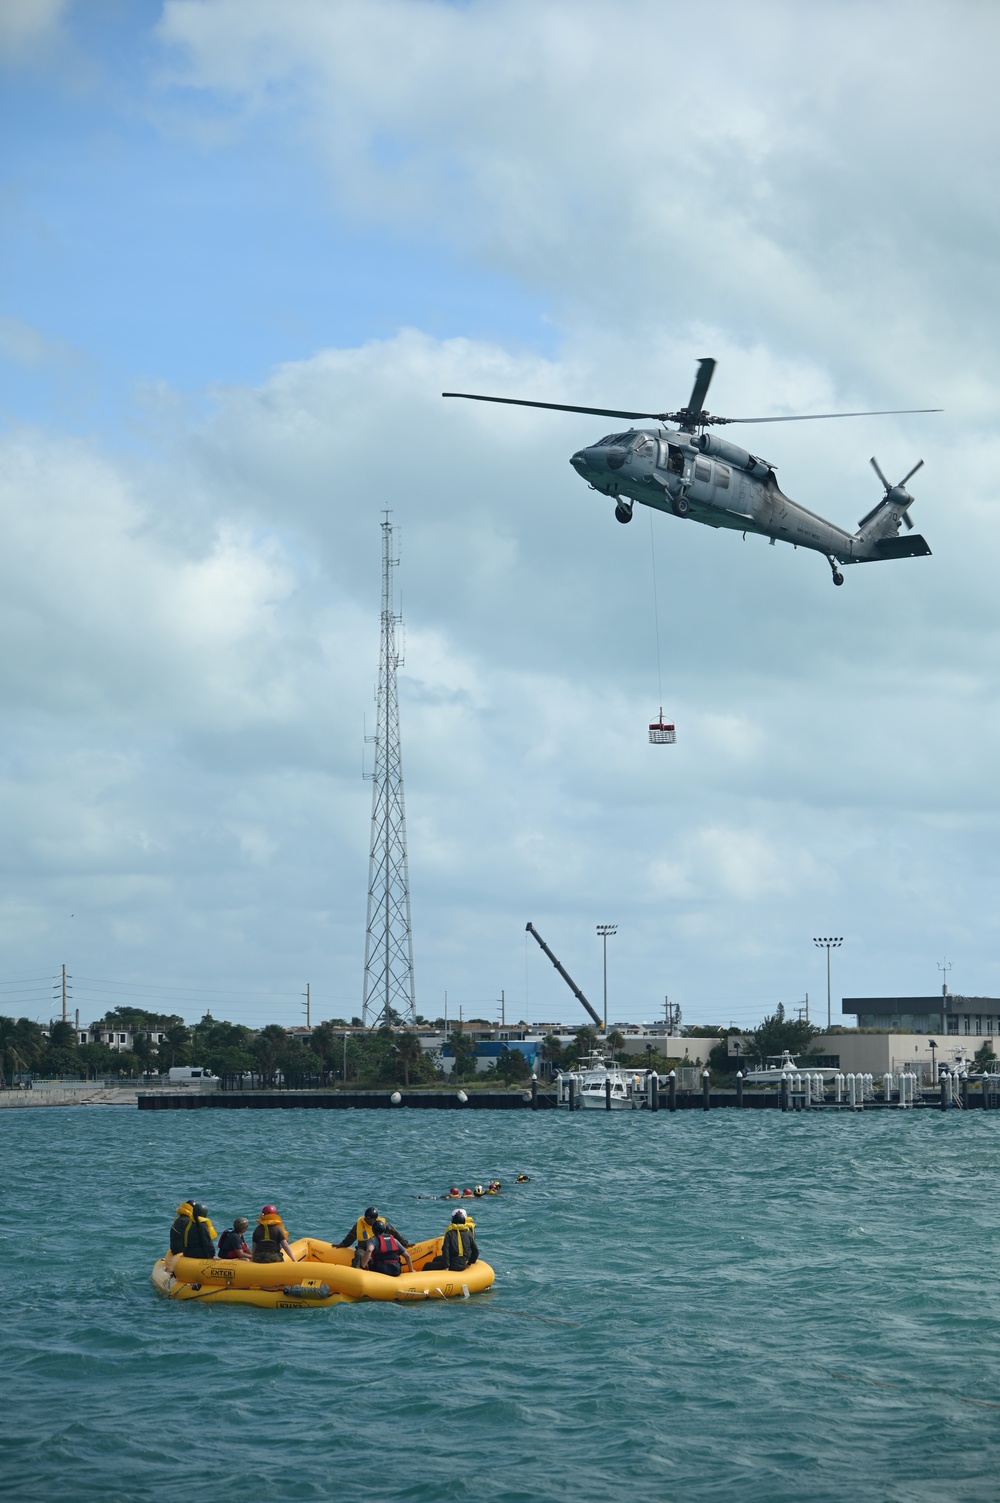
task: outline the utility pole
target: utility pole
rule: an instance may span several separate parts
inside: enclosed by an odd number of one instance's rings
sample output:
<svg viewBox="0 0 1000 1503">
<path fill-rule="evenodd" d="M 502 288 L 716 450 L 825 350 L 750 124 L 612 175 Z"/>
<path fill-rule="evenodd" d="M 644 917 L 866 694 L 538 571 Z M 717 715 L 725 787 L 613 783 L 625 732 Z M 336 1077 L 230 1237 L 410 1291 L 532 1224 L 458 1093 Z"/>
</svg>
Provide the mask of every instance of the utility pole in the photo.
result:
<svg viewBox="0 0 1000 1503">
<path fill-rule="evenodd" d="M 942 962 L 937 963 L 937 967 L 942 974 L 942 996 L 946 998 L 949 994 L 947 979 L 948 974 L 952 968 L 952 964 L 946 959 Z"/>
<path fill-rule="evenodd" d="M 382 591 L 381 636 L 374 762 L 370 857 L 362 1019 L 365 1025 L 391 1024 L 394 1012 L 411 1024 L 415 1019 L 413 956 L 398 696 L 396 674 L 404 655 L 396 632 L 403 618 L 393 610 L 393 570 L 399 561 L 394 555 L 392 526 L 387 510 L 382 525 Z"/>
<path fill-rule="evenodd" d="M 502 988 L 501 997 L 501 1028 L 505 1027 L 505 994 Z"/>
<path fill-rule="evenodd" d="M 617 929 L 617 924 L 600 924 L 596 927 L 596 931 L 603 941 L 603 1009 L 604 1031 L 606 1036 L 608 1029 L 607 988 L 607 937 L 616 935 Z"/>
<path fill-rule="evenodd" d="M 67 971 L 66 965 L 61 965 L 61 980 L 56 983 L 56 995 L 61 1001 L 61 1019 L 64 1024 L 68 1021 L 68 1003 L 72 990 L 71 984 L 72 978 Z"/>
<path fill-rule="evenodd" d="M 843 937 L 814 937 L 814 944 L 819 948 L 825 948 L 827 957 L 827 981 L 828 1003 L 828 1032 L 832 1025 L 831 1002 L 831 987 L 830 954 L 832 948 L 839 948 L 843 942 Z"/>
<path fill-rule="evenodd" d="M 307 1027 L 311 1029 L 311 984 L 307 982 L 307 986 L 305 994 L 305 1007 Z"/>
</svg>

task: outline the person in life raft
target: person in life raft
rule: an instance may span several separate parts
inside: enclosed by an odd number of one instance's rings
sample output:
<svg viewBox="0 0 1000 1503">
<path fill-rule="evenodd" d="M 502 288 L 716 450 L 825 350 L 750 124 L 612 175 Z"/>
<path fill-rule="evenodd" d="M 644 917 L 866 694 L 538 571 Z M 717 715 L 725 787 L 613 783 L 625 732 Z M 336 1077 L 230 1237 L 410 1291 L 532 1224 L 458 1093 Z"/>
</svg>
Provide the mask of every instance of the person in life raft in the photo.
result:
<svg viewBox="0 0 1000 1503">
<path fill-rule="evenodd" d="M 252 1236 L 252 1260 L 259 1263 L 272 1263 L 284 1261 L 283 1253 L 292 1259 L 288 1236 L 280 1215 L 274 1205 L 268 1204 L 263 1207 Z"/>
<path fill-rule="evenodd" d="M 409 1273 L 414 1271 L 411 1257 L 407 1249 L 390 1229 L 386 1221 L 376 1217 L 372 1227 L 372 1236 L 363 1244 L 361 1268 L 392 1277 L 399 1277 L 401 1273 L 401 1260 L 405 1261 Z"/>
<path fill-rule="evenodd" d="M 343 1249 L 351 1247 L 352 1243 L 357 1243 L 352 1266 L 363 1267 L 364 1246 L 375 1235 L 374 1230 L 375 1223 L 380 1219 L 385 1221 L 389 1233 L 406 1249 L 413 1244 L 385 1218 L 380 1218 L 377 1207 L 369 1206 L 357 1220 L 343 1240 L 335 1245 Z"/>
<path fill-rule="evenodd" d="M 474 1234 L 474 1223 L 464 1210 L 455 1210 L 444 1236 L 441 1255 L 424 1266 L 426 1270 L 446 1270 L 460 1272 L 479 1260 L 479 1250 Z"/>
<path fill-rule="evenodd" d="M 177 1207 L 177 1213 L 170 1232 L 170 1254 L 214 1259 L 216 1231 L 209 1218 L 207 1209 L 203 1203 L 195 1201 L 184 1201 Z"/>
</svg>

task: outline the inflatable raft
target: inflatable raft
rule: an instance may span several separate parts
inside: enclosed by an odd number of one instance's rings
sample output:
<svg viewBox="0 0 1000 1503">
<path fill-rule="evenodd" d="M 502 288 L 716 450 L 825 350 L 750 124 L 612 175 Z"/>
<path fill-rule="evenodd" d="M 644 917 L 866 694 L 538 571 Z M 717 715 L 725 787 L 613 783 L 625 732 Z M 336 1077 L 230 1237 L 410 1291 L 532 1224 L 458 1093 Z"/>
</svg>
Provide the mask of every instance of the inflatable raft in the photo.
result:
<svg viewBox="0 0 1000 1503">
<path fill-rule="evenodd" d="M 155 1263 L 150 1279 L 157 1290 L 169 1299 L 194 1300 L 216 1304 L 246 1304 L 265 1308 L 294 1309 L 322 1307 L 365 1299 L 407 1303 L 436 1299 L 465 1298 L 491 1288 L 495 1277 L 493 1269 L 481 1259 L 462 1272 L 425 1271 L 425 1265 L 440 1255 L 443 1237 L 416 1243 L 409 1249 L 415 1271 L 397 1278 L 352 1267 L 353 1252 L 314 1238 L 302 1238 L 290 1243 L 294 1259 L 266 1265 L 234 1259 L 209 1260 L 169 1254 Z"/>
</svg>

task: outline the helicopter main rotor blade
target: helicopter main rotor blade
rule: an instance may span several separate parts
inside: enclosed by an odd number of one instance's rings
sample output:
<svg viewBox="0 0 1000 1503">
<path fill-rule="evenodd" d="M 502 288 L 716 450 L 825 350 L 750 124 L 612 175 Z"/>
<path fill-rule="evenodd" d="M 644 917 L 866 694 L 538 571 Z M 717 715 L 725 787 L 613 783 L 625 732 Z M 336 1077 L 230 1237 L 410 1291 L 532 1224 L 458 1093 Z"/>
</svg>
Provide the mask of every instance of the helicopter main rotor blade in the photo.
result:
<svg viewBox="0 0 1000 1503">
<path fill-rule="evenodd" d="M 631 419 L 652 418 L 663 420 L 667 415 L 648 412 L 641 412 L 579 406 L 521 399 L 514 399 L 467 393 L 443 392 L 442 396 L 446 398 L 460 398 L 490 402 L 508 405 L 516 405 L 592 415 Z"/>
<path fill-rule="evenodd" d="M 898 409 L 830 414 L 811 414 L 771 417 L 731 418 L 722 418 L 705 415 L 701 421 L 706 424 L 731 424 L 735 423 L 754 424 L 790 421 L 802 421 L 882 415 L 898 415 L 941 412 L 945 409 Z"/>
<path fill-rule="evenodd" d="M 886 478 L 880 467 L 876 458 L 872 455 L 870 462 L 878 477 L 882 483 L 887 494 L 891 491 L 892 487 Z"/>
<path fill-rule="evenodd" d="M 698 361 L 699 366 L 698 373 L 685 412 L 695 419 L 703 412 L 705 398 L 713 377 L 717 361 L 713 358 L 703 358 Z"/>
<path fill-rule="evenodd" d="M 903 478 L 901 482 L 899 483 L 901 487 L 905 486 L 908 480 L 924 465 L 924 461 L 921 459 Z"/>
</svg>

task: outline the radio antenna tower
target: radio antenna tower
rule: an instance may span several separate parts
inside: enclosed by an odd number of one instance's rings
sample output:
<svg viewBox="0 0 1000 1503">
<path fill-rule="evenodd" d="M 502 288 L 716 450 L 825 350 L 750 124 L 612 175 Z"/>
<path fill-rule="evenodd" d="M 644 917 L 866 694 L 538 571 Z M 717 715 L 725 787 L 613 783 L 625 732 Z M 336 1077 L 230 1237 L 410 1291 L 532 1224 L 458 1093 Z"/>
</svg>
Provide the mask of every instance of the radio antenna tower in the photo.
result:
<svg viewBox="0 0 1000 1503">
<path fill-rule="evenodd" d="M 396 672 L 404 657 L 397 633 L 403 617 L 393 611 L 392 571 L 399 561 L 393 555 L 393 528 L 386 510 L 382 527 L 382 590 L 381 639 L 376 728 L 374 757 L 373 786 L 363 1009 L 362 1016 L 365 1026 L 391 1025 L 398 1017 L 411 1024 L 415 1018 L 413 959 L 399 714 Z"/>
</svg>

